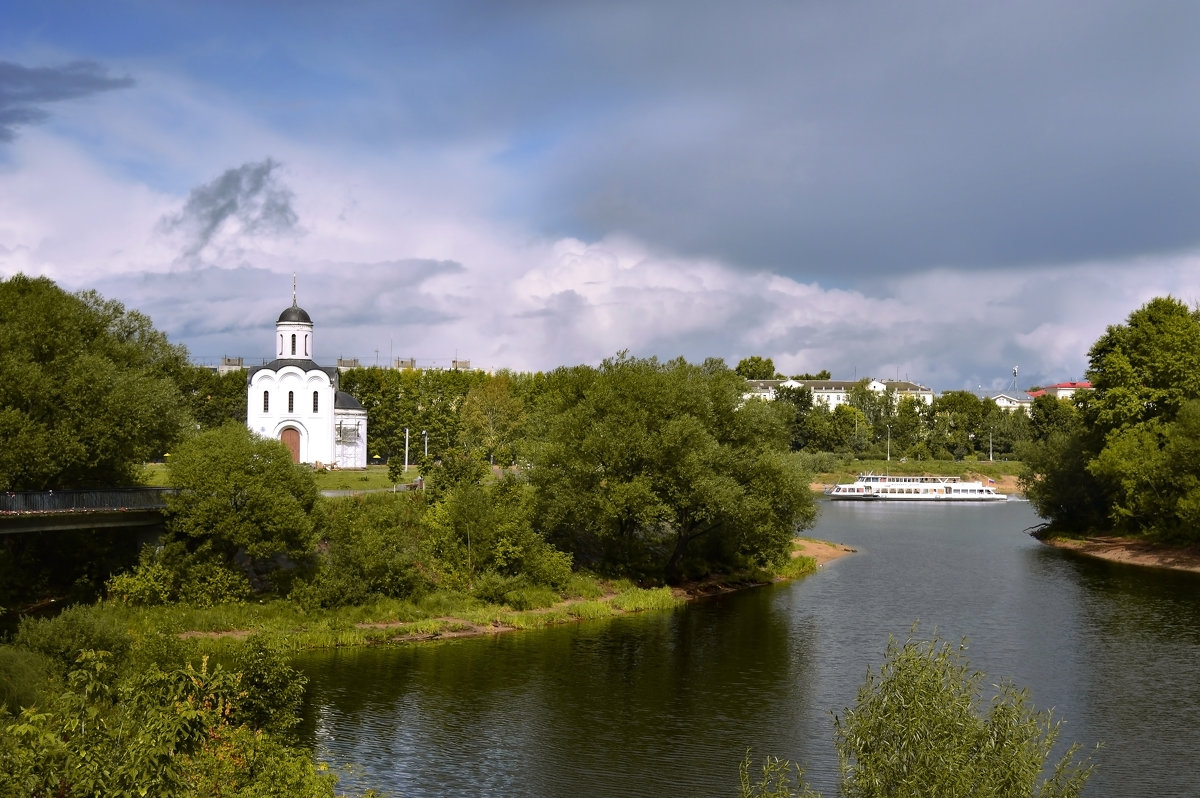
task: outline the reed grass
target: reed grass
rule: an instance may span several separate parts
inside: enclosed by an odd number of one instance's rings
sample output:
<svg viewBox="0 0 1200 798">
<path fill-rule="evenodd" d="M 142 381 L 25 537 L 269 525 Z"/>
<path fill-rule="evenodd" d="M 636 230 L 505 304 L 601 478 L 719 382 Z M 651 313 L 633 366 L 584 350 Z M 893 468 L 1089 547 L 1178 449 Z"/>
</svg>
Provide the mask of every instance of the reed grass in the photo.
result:
<svg viewBox="0 0 1200 798">
<path fill-rule="evenodd" d="M 774 569 L 774 576 L 783 579 L 794 579 L 814 573 L 817 569 L 816 558 L 802 555 L 789 558 L 783 563 Z"/>
<path fill-rule="evenodd" d="M 566 612 L 572 617 L 578 620 L 591 620 L 610 617 L 615 613 L 611 602 L 593 600 L 580 602 L 567 607 Z"/>
<path fill-rule="evenodd" d="M 674 596 L 668 587 L 649 589 L 633 588 L 614 597 L 611 602 L 614 608 L 627 612 L 670 609 L 679 605 L 683 601 Z"/>
</svg>

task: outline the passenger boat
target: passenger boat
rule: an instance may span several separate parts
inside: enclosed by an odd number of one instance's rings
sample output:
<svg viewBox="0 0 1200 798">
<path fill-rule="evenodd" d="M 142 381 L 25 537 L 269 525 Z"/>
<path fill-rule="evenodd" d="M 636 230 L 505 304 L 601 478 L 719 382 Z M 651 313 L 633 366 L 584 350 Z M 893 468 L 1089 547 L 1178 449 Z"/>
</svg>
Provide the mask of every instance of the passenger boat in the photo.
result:
<svg viewBox="0 0 1200 798">
<path fill-rule="evenodd" d="M 1006 501 L 1008 496 L 997 492 L 993 484 L 987 484 L 977 481 L 965 481 L 955 476 L 898 476 L 868 474 L 859 474 L 854 483 L 840 484 L 830 487 L 825 494 L 834 500 L 871 501 L 925 501 L 929 502 Z"/>
</svg>

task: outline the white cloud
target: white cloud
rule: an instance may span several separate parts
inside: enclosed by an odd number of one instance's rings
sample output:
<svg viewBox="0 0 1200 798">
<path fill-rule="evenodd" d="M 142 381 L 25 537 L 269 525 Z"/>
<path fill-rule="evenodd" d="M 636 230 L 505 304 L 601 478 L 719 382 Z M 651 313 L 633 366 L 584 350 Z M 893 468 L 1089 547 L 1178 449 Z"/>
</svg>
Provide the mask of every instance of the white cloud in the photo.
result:
<svg viewBox="0 0 1200 798">
<path fill-rule="evenodd" d="M 408 356 L 443 365 L 456 356 L 490 368 L 544 369 L 601 359 L 626 348 L 636 355 L 723 357 L 731 364 L 752 353 L 771 357 L 785 374 L 831 368 L 837 377 L 907 377 L 940 388 L 1006 387 L 1013 365 L 1021 365 L 1022 385 L 1081 377 L 1088 347 L 1103 330 L 1154 295 L 1172 293 L 1190 303 L 1200 297 L 1200 258 L 1179 256 L 982 273 L 949 268 L 886 276 L 857 291 L 765 271 L 754 273 L 718 257 L 685 256 L 618 231 L 590 238 L 545 236 L 538 220 L 497 208 L 515 176 L 494 168 L 495 141 L 420 147 L 401 142 L 384 153 L 321 146 L 273 131 L 229 99 L 177 76 L 138 72 L 138 90 L 109 93 L 83 110 L 65 104 L 55 109 L 54 124 L 21 129 L 0 175 L 0 274 L 45 274 L 72 290 L 91 287 L 151 314 L 157 324 L 198 356 L 243 355 L 252 361 L 268 355 L 274 317 L 290 301 L 291 273 L 300 274 L 300 300 L 318 322 L 317 357 L 358 356 L 367 363 Z M 247 162 L 280 161 L 280 179 L 294 195 L 295 236 L 227 236 L 220 256 L 187 271 L 176 266 L 182 245 L 159 231 L 158 220 L 183 209 L 189 190 Z"/>
</svg>

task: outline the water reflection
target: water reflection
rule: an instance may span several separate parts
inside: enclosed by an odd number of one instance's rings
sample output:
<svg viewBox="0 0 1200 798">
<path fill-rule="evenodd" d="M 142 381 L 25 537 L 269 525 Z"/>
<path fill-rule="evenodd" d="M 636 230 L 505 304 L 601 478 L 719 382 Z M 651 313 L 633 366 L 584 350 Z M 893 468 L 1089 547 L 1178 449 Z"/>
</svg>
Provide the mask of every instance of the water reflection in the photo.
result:
<svg viewBox="0 0 1200 798">
<path fill-rule="evenodd" d="M 306 732 L 321 757 L 363 768 L 347 783 L 381 787 L 395 794 L 612 795 L 730 795 L 736 790 L 736 765 L 747 747 L 806 762 L 812 783 L 830 797 L 837 793 L 829 711 L 850 705 L 868 667 L 879 665 L 889 633 L 903 637 L 918 618 L 924 635 L 936 628 L 945 639 L 969 638 L 971 662 L 997 680 L 1005 676 L 1031 688 L 1034 702 L 1067 719 L 1066 738 L 1106 744 L 1089 795 L 1200 795 L 1200 781 L 1186 764 L 1200 742 L 1200 680 L 1195 679 L 1200 645 L 1200 581 L 1197 577 L 1102 563 L 1044 547 L 1022 532 L 1037 520 L 1025 503 L 971 507 L 940 507 L 828 504 L 814 535 L 856 546 L 860 553 L 832 564 L 811 579 L 692 604 L 676 612 L 649 614 L 484 639 L 313 654 L 301 663 L 312 678 Z"/>
</svg>

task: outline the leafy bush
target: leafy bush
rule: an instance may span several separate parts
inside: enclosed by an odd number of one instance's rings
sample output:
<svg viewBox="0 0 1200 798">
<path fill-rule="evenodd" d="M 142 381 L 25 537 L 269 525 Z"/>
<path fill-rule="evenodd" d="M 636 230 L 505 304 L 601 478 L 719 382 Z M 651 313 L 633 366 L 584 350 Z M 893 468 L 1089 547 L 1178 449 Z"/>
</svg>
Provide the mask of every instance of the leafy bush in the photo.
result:
<svg viewBox="0 0 1200 798">
<path fill-rule="evenodd" d="M 523 578 L 503 575 L 495 572 L 488 572 L 481 575 L 475 584 L 472 593 L 476 598 L 483 602 L 498 605 L 507 603 L 505 597 L 508 592 L 524 587 L 527 583 Z"/>
<path fill-rule="evenodd" d="M 95 607 L 78 605 L 67 609 L 55 617 L 41 619 L 30 617 L 23 618 L 13 641 L 15 645 L 43 654 L 64 671 L 72 667 L 82 651 L 95 650 L 110 652 L 117 661 L 123 660 L 130 650 L 132 643 L 130 635 L 109 615 Z"/>
<path fill-rule="evenodd" d="M 238 708 L 232 719 L 236 723 L 244 723 L 253 728 L 274 731 L 288 731 L 298 723 L 307 678 L 297 670 L 291 667 L 281 644 L 265 635 L 254 635 L 247 639 L 233 659 L 232 669 L 241 673 L 241 688 L 244 693 L 238 704 Z"/>
<path fill-rule="evenodd" d="M 431 581 L 421 562 L 421 520 L 425 507 L 424 502 L 406 494 L 377 494 L 321 503 L 318 507 L 318 531 L 325 541 L 317 558 L 315 571 L 307 581 L 297 580 L 290 595 L 305 608 L 329 608 L 366 603 L 374 597 L 410 598 L 430 590 Z"/>
<path fill-rule="evenodd" d="M 808 473 L 813 474 L 833 473 L 841 470 L 853 460 L 848 455 L 825 451 L 811 451 L 807 449 L 799 452 L 795 455 Z"/>
<path fill-rule="evenodd" d="M 106 586 L 108 598 L 130 606 L 156 606 L 168 603 L 176 597 L 178 586 L 178 577 L 174 571 L 156 558 L 153 547 L 146 547 L 142 551 L 138 565 L 132 573 L 127 572 L 114 575 L 108 581 Z"/>
<path fill-rule="evenodd" d="M 971 670 L 962 650 L 941 640 L 915 641 L 911 637 L 902 645 L 890 639 L 885 662 L 877 674 L 869 673 L 853 708 L 834 718 L 836 744 L 842 773 L 842 793 L 849 798 L 884 798 L 919 795 L 960 798 L 1035 796 L 1042 798 L 1076 798 L 1093 770 L 1090 761 L 1078 759 L 1079 745 L 1070 746 L 1047 774 L 1044 769 L 1060 734 L 1060 722 L 1054 722 L 1049 712 L 1038 712 L 1029 704 L 1028 693 L 1007 682 L 997 685 L 998 693 L 985 708 L 981 693 L 985 675 Z"/>
<path fill-rule="evenodd" d="M 212 607 L 222 604 L 246 601 L 251 596 L 251 586 L 245 574 L 215 559 L 208 559 L 195 563 L 189 570 L 179 589 L 179 598 L 182 602 L 199 607 Z"/>
<path fill-rule="evenodd" d="M 15 712 L 24 707 L 40 704 L 50 683 L 51 663 L 44 655 L 12 646 L 0 645 L 0 707 Z"/>
<path fill-rule="evenodd" d="M 813 793 L 803 780 L 803 772 L 800 767 L 786 760 L 781 760 L 775 757 L 767 757 L 761 766 L 761 778 L 757 781 L 752 781 L 750 773 L 751 767 L 750 751 L 739 766 L 740 798 L 820 798 L 818 793 Z M 791 772 L 794 768 L 800 792 L 793 791 Z"/>
<path fill-rule="evenodd" d="M 333 798 L 336 778 L 314 763 L 306 751 L 289 747 L 269 732 L 249 724 L 243 702 L 248 696 L 246 676 L 202 663 L 199 668 L 151 668 L 119 682 L 114 678 L 111 656 L 102 651 L 84 651 L 68 675 L 65 688 L 42 707 L 22 711 L 16 722 L 0 725 L 0 795 L 43 796 L 66 795 L 178 795 L 307 796 Z"/>
</svg>

